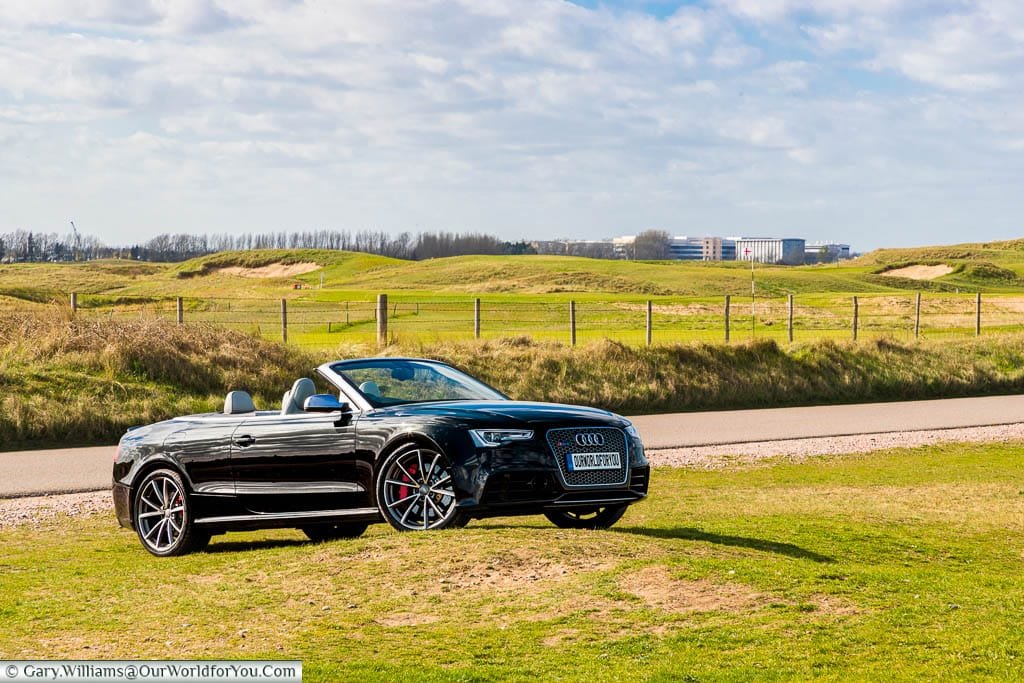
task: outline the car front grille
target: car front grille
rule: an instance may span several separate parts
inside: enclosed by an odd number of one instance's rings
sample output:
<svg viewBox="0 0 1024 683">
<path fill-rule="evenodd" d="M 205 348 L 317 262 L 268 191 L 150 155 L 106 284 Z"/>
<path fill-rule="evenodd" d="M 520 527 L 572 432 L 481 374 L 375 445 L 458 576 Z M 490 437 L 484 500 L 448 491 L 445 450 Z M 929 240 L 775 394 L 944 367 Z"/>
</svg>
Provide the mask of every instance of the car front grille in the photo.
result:
<svg viewBox="0 0 1024 683">
<path fill-rule="evenodd" d="M 624 432 L 618 428 L 608 427 L 585 427 L 583 428 L 572 428 L 552 429 L 547 432 L 547 439 L 559 468 L 561 478 L 567 487 L 623 486 L 626 482 L 629 469 L 629 452 Z M 612 469 L 571 471 L 568 466 L 567 459 L 571 453 L 600 453 L 602 452 L 616 452 L 620 454 L 621 467 Z M 580 445 L 576 439 L 577 435 L 592 435 L 599 434 L 603 439 L 603 445 Z"/>
</svg>

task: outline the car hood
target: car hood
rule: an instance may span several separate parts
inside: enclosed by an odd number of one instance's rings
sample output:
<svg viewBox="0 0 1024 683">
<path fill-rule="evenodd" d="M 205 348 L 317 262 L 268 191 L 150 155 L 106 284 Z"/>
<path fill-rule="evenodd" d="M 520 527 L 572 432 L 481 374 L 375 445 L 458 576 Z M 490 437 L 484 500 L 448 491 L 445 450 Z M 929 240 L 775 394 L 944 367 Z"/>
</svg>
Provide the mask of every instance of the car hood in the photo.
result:
<svg viewBox="0 0 1024 683">
<path fill-rule="evenodd" d="M 608 411 L 590 407 L 550 403 L 515 401 L 445 401 L 403 405 L 379 409 L 372 412 L 376 416 L 390 415 L 397 416 L 428 416 L 449 417 L 471 422 L 479 422 L 497 426 L 504 422 L 531 424 L 563 423 L 598 424 L 623 427 L 628 423 L 624 418 Z"/>
</svg>

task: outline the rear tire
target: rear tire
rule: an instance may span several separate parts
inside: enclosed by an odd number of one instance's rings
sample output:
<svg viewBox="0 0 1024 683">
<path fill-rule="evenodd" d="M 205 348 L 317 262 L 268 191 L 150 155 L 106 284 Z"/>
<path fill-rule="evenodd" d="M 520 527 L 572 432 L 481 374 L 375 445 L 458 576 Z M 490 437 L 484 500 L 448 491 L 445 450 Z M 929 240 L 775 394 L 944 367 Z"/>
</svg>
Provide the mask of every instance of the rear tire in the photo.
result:
<svg viewBox="0 0 1024 683">
<path fill-rule="evenodd" d="M 618 521 L 624 514 L 629 505 L 620 505 L 574 510 L 556 510 L 544 512 L 545 517 L 551 522 L 560 528 L 573 529 L 605 529 L 610 527 Z"/>
<path fill-rule="evenodd" d="M 148 474 L 136 490 L 133 499 L 133 522 L 141 543 L 148 552 L 158 557 L 177 556 L 200 550 L 210 542 L 210 533 L 196 528 L 193 519 L 191 501 L 182 477 L 178 472 L 170 469 L 158 469 Z"/>
<path fill-rule="evenodd" d="M 341 539 L 355 538 L 361 536 L 367 529 L 370 524 L 359 522 L 348 522 L 350 523 L 327 524 L 306 526 L 300 528 L 303 532 L 311 541 L 318 542 L 322 542 Z"/>
</svg>

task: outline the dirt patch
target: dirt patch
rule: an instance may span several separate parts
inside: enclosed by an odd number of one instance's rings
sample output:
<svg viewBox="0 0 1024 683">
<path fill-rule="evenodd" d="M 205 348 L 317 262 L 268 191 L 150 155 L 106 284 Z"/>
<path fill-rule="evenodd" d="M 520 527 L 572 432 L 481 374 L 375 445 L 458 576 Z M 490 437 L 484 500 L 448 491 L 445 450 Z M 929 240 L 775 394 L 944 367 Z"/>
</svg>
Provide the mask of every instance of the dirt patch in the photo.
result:
<svg viewBox="0 0 1024 683">
<path fill-rule="evenodd" d="M 930 280 L 947 275 L 953 272 L 953 268 L 947 265 L 913 265 L 884 272 L 881 276 L 890 277 L 897 277 L 915 280 Z"/>
<path fill-rule="evenodd" d="M 440 618 L 435 615 L 421 614 L 409 612 L 393 613 L 375 619 L 376 623 L 388 627 L 395 627 L 416 626 L 429 624 L 437 622 Z"/>
<path fill-rule="evenodd" d="M 716 583 L 706 579 L 691 581 L 674 579 L 663 566 L 647 567 L 624 577 L 619 582 L 623 590 L 643 600 L 652 608 L 678 613 L 723 611 L 738 612 L 752 609 L 768 602 L 766 596 L 744 585 L 735 583 Z"/>
<path fill-rule="evenodd" d="M 475 562 L 453 568 L 448 575 L 440 580 L 441 589 L 454 588 L 461 590 L 469 588 L 477 589 L 482 588 L 494 591 L 521 591 L 524 586 L 537 582 L 568 579 L 580 573 L 610 568 L 610 564 L 605 560 L 584 557 L 568 558 L 557 560 L 523 554 L 511 553 L 505 556 L 492 558 L 482 562 Z"/>
<path fill-rule="evenodd" d="M 575 640 L 579 635 L 579 631 L 576 629 L 562 629 L 543 639 L 542 644 L 547 647 L 558 647 L 562 645 L 566 642 Z"/>
<path fill-rule="evenodd" d="M 292 277 L 314 271 L 320 268 L 319 264 L 311 262 L 289 264 L 277 263 L 259 267 L 247 267 L 235 266 L 218 268 L 213 272 L 223 274 L 234 275 L 247 278 L 256 278 L 260 279 Z"/>
<path fill-rule="evenodd" d="M 858 614 L 862 611 L 858 607 L 849 601 L 840 597 L 821 594 L 813 596 L 807 603 L 814 607 L 815 612 L 828 615 L 841 616 L 848 616 Z"/>
</svg>

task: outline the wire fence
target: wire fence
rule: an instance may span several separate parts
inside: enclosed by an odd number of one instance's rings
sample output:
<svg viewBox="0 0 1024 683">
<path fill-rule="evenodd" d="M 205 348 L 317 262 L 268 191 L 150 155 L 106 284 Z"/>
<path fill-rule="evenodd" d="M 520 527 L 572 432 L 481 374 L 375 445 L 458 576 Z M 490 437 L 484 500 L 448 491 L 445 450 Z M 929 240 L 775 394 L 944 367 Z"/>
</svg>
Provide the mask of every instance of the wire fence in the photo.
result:
<svg viewBox="0 0 1024 683">
<path fill-rule="evenodd" d="M 300 346 L 331 347 L 346 343 L 424 342 L 520 336 L 578 344 L 597 339 L 612 339 L 632 344 L 669 343 L 690 341 L 723 342 L 770 338 L 783 342 L 828 338 L 844 339 L 965 337 L 988 332 L 1024 331 L 1024 296 L 931 294 L 889 295 L 814 295 L 750 299 L 738 297 L 664 298 L 648 301 L 535 301 L 505 297 L 490 302 L 487 298 L 442 301 L 390 300 L 384 294 L 376 300 L 251 299 L 199 297 L 128 298 L 80 294 L 72 296 L 72 307 L 77 315 L 116 317 L 154 315 L 182 322 L 218 325 Z"/>
</svg>

